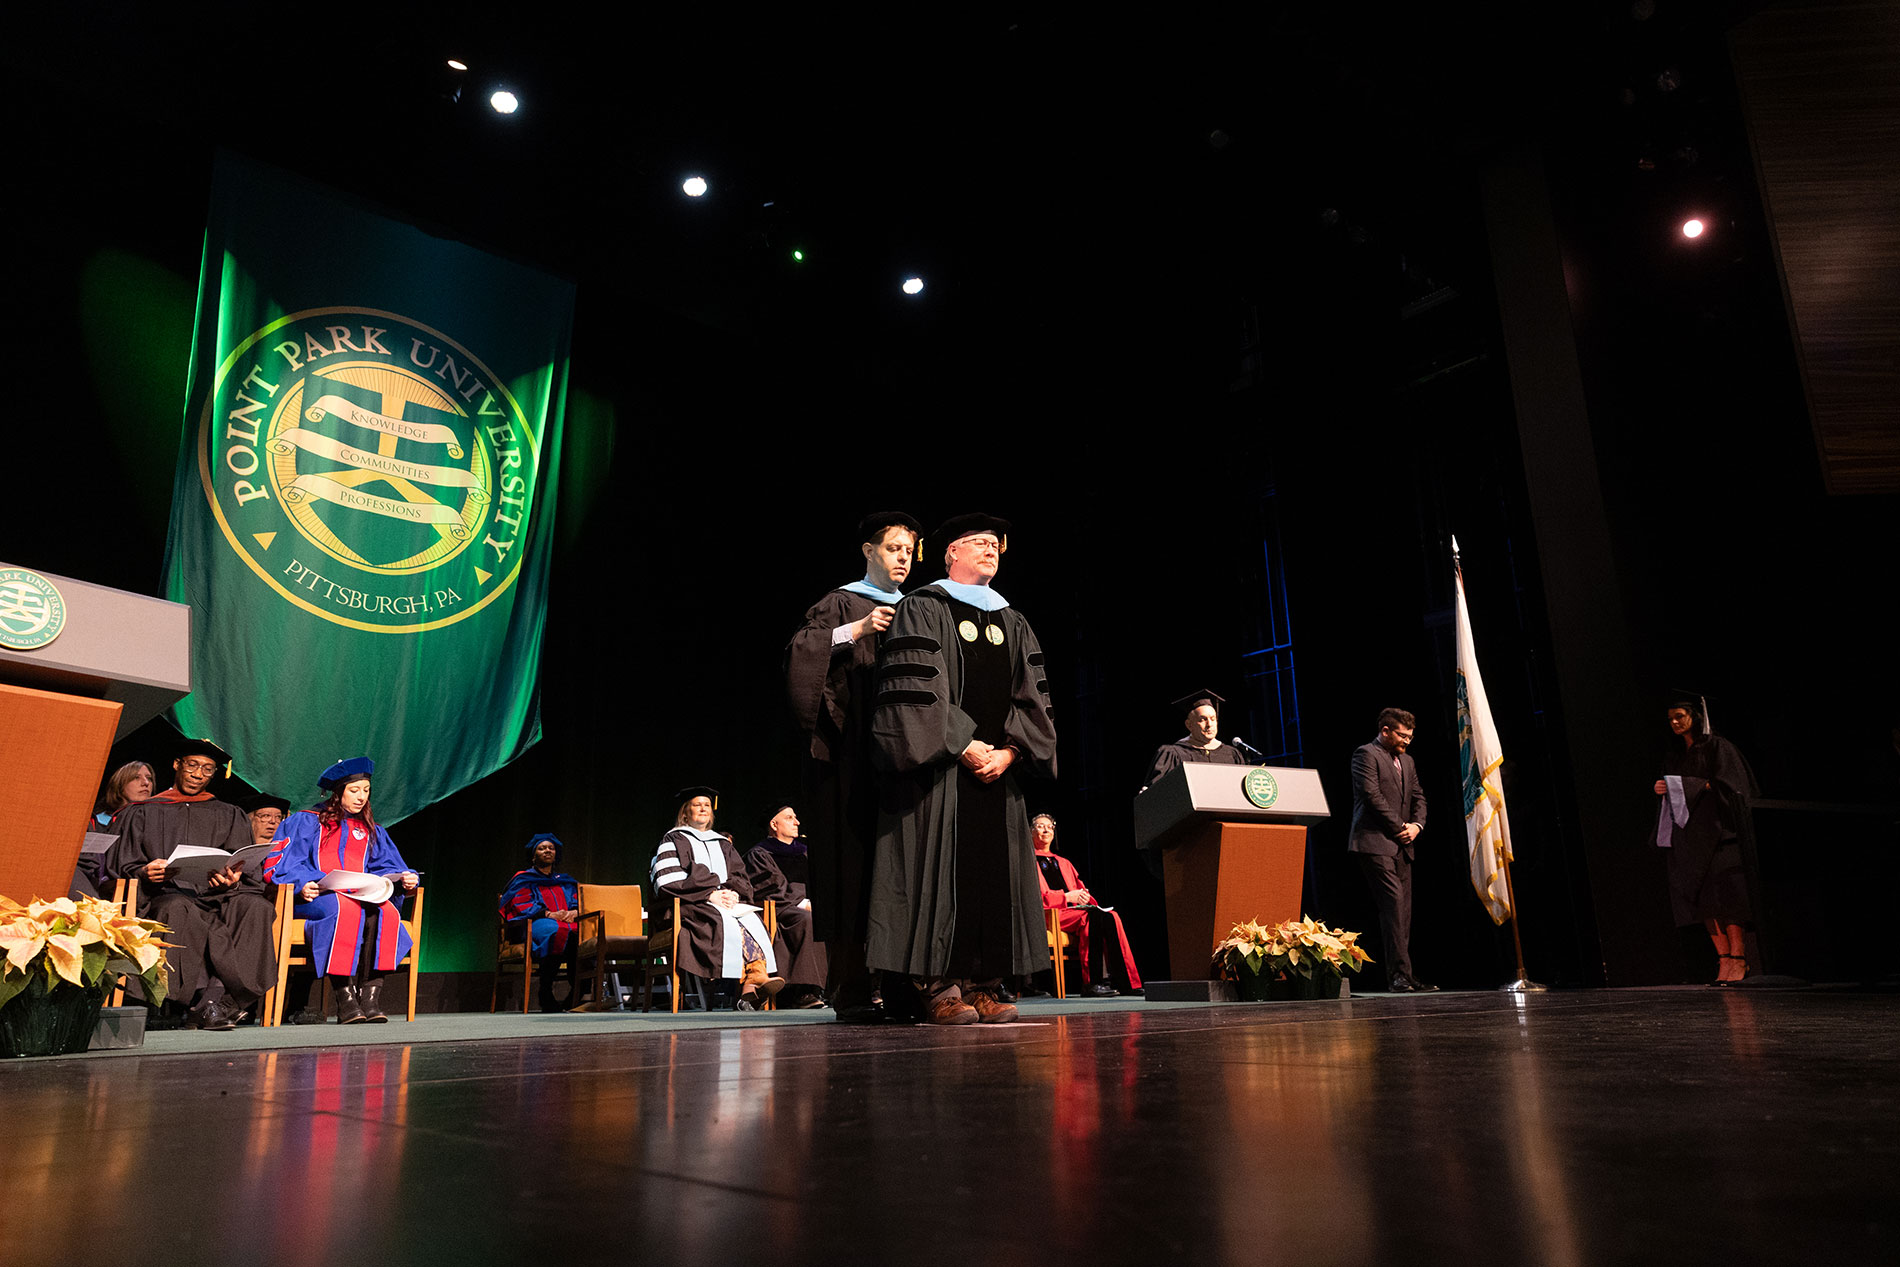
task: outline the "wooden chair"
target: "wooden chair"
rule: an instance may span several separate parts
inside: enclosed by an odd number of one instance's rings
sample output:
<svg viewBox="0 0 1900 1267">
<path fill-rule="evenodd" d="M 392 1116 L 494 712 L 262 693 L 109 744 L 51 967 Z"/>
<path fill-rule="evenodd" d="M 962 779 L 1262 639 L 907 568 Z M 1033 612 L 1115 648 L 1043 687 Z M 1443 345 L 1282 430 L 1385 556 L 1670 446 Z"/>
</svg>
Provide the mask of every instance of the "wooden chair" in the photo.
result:
<svg viewBox="0 0 1900 1267">
<path fill-rule="evenodd" d="M 580 884 L 580 939 L 575 952 L 577 971 L 575 1001 L 580 997 L 579 981 L 591 976 L 596 1004 L 606 1000 L 610 971 L 624 965 L 640 969 L 644 981 L 651 981 L 647 973 L 654 954 L 651 940 L 646 932 L 642 887 L 638 885 L 608 885 Z M 615 1008 L 622 1006 L 616 990 Z"/>
<path fill-rule="evenodd" d="M 658 962 L 662 955 L 650 954 L 645 962 L 645 973 L 643 979 L 643 1011 L 650 1011 L 651 986 L 654 979 L 664 971 L 670 976 L 670 994 L 671 1011 L 677 1015 L 680 1008 L 680 976 L 677 951 L 679 937 L 681 900 L 675 897 L 670 900 L 670 908 L 663 908 L 669 919 L 649 933 L 650 946 L 664 946 L 665 969 L 661 968 Z M 769 936 L 776 940 L 776 903 L 768 901 L 764 908 Z M 704 981 L 693 977 L 701 1002 L 702 1010 L 710 1010 L 710 1002 Z"/>
<path fill-rule="evenodd" d="M 764 904 L 764 921 L 769 939 L 772 943 L 776 943 L 778 935 L 778 926 L 775 900 L 767 900 Z M 776 995 L 770 995 L 765 999 L 764 1010 L 771 1011 L 776 1011 Z"/>
<path fill-rule="evenodd" d="M 501 979 L 504 972 L 512 968 L 518 969 L 522 972 L 521 1010 L 524 1015 L 530 1010 L 531 985 L 534 974 L 534 966 L 531 936 L 518 943 L 507 940 L 507 931 L 505 923 L 498 933 L 497 960 L 494 985 L 491 991 L 491 1015 L 497 1009 Z"/>
<path fill-rule="evenodd" d="M 139 898 L 139 880 L 135 877 L 117 879 L 110 900 L 123 917 L 136 917 Z M 113 990 L 109 1006 L 122 1007 L 125 993 L 124 977 L 120 976 Z"/>
<path fill-rule="evenodd" d="M 295 917 L 292 888 L 288 885 L 277 885 L 275 931 L 278 969 L 276 985 L 265 995 L 261 1013 L 265 1026 L 281 1026 L 283 1005 L 290 967 L 314 967 L 305 932 L 305 920 Z M 409 965 L 406 1020 L 413 1022 L 415 1018 L 419 957 L 422 941 L 422 919 L 424 887 L 419 885 L 410 896 L 411 903 L 409 915 L 401 921 L 413 940 L 410 954 L 396 966 Z M 292 954 L 301 947 L 302 954 Z"/>
<path fill-rule="evenodd" d="M 507 937 L 507 928 L 505 923 L 498 932 L 497 962 L 494 985 L 491 991 L 491 1013 L 496 1012 L 502 975 L 509 970 L 520 970 L 522 974 L 521 1010 L 524 1015 L 530 1011 L 531 987 L 536 968 L 530 937 L 519 943 L 510 942 Z M 570 955 L 567 975 L 570 986 L 570 1005 L 578 1000 L 577 955 Z M 583 915 L 577 922 L 577 941 L 587 917 Z"/>
<path fill-rule="evenodd" d="M 1060 918 L 1063 912 L 1063 908 L 1049 908 L 1045 910 L 1048 941 L 1050 949 L 1054 980 L 1054 995 L 1058 1000 L 1067 998 L 1065 974 L 1065 951 L 1071 947 L 1072 938 L 1060 929 Z"/>
<path fill-rule="evenodd" d="M 680 1009 L 680 978 L 677 949 L 679 940 L 681 900 L 673 896 L 661 909 L 663 918 L 658 925 L 649 929 L 649 945 L 664 952 L 650 954 L 643 967 L 642 996 L 642 1012 L 650 1012 L 652 985 L 655 978 L 663 974 L 670 976 L 670 1010 L 677 1015 Z M 706 1003 L 701 986 L 702 1006 Z"/>
</svg>

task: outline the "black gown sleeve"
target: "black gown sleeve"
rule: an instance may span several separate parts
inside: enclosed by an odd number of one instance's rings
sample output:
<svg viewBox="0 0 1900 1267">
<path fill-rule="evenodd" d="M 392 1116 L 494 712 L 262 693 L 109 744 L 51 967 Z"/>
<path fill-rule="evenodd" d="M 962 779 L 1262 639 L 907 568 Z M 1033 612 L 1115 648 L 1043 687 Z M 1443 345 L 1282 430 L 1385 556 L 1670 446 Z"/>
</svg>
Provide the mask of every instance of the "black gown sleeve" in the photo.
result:
<svg viewBox="0 0 1900 1267">
<path fill-rule="evenodd" d="M 900 605 L 883 642 L 876 673 L 877 689 L 872 724 L 875 763 L 887 773 L 906 774 L 955 762 L 975 737 L 976 721 L 950 700 L 947 657 L 960 654 L 950 641 L 954 636 L 947 601 L 926 590 L 907 597 Z"/>
<path fill-rule="evenodd" d="M 1057 741 L 1050 702 L 1045 657 L 1026 619 L 1013 620 L 1020 652 L 1012 687 L 1011 709 L 1005 723 L 1005 741 L 1018 752 L 1020 762 L 1027 762 L 1027 771 L 1045 779 L 1056 779 Z"/>
<path fill-rule="evenodd" d="M 768 900 L 784 903 L 790 900 L 789 883 L 771 852 L 762 846 L 756 846 L 746 856 L 746 867 L 752 888 L 755 902 L 761 904 Z"/>
<path fill-rule="evenodd" d="M 826 708 L 826 697 L 836 661 L 850 659 L 854 645 L 849 643 L 834 647 L 831 642 L 833 630 L 853 619 L 846 613 L 846 595 L 839 590 L 823 595 L 807 612 L 803 624 L 793 635 L 785 650 L 783 663 L 788 701 L 801 729 L 812 732 Z"/>
<path fill-rule="evenodd" d="M 1158 748 L 1155 754 L 1149 771 L 1143 781 L 1142 787 L 1151 787 L 1163 777 L 1177 769 L 1183 764 L 1177 744 L 1169 743 Z"/>
</svg>

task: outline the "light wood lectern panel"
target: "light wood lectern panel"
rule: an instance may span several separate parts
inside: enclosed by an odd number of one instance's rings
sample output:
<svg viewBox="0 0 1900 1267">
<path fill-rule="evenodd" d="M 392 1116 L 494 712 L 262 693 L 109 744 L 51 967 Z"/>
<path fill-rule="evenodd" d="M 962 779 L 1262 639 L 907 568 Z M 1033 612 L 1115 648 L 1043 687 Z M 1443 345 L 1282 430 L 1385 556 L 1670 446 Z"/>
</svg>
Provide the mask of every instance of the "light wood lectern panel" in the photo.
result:
<svg viewBox="0 0 1900 1267">
<path fill-rule="evenodd" d="M 1301 917 L 1306 827 L 1299 825 L 1263 823 L 1206 822 L 1190 829 L 1166 850 L 1163 861 L 1168 923 L 1171 980 L 1202 980 L 1210 974 L 1212 948 L 1237 924 L 1252 920 L 1272 924 Z"/>
<path fill-rule="evenodd" d="M 67 896 L 86 825 L 122 712 L 122 704 L 0 684 L 0 769 L 20 778 L 21 786 L 9 797 L 8 830 L 0 836 L 0 894 L 24 904 L 40 898 L 51 900 Z"/>
</svg>

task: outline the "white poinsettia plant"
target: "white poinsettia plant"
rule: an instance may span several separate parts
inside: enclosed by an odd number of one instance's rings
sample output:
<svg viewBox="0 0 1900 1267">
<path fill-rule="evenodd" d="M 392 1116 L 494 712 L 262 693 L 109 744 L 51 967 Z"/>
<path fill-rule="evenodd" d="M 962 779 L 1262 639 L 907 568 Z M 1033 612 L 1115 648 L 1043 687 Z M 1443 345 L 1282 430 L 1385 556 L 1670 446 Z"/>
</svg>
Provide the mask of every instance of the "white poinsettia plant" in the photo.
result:
<svg viewBox="0 0 1900 1267">
<path fill-rule="evenodd" d="M 44 982 L 39 994 L 50 993 L 62 980 L 83 988 L 99 986 L 108 971 L 139 975 L 152 1004 L 162 1003 L 167 988 L 162 935 L 170 930 L 158 922 L 125 916 L 110 902 L 87 898 L 35 901 L 26 907 L 0 895 L 0 985 L 0 1007 L 31 986 L 37 977 Z"/>
<path fill-rule="evenodd" d="M 1276 976 L 1296 974 L 1311 979 L 1317 971 L 1356 972 L 1372 958 L 1356 944 L 1358 933 L 1328 927 L 1303 915 L 1301 919 L 1268 926 L 1252 920 L 1234 926 L 1227 939 L 1215 946 L 1214 963 L 1224 979 L 1237 979 L 1240 971 Z"/>
</svg>

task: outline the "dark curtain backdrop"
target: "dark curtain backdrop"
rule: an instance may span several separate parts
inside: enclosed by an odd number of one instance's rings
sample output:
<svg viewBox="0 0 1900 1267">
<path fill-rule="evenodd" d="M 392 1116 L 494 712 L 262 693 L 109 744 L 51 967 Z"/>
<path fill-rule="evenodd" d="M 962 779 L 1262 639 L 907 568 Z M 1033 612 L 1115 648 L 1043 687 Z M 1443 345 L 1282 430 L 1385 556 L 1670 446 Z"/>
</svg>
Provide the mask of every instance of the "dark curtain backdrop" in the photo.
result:
<svg viewBox="0 0 1900 1267">
<path fill-rule="evenodd" d="M 1574 823 L 1578 797 L 1647 797 L 1646 788 L 1574 787 L 1565 755 L 1572 744 L 1659 745 L 1662 688 L 1700 686 L 1773 795 L 1827 795 L 1877 759 L 1896 698 L 1890 634 L 1883 633 L 1894 501 L 1823 495 L 1759 203 L 1746 186 L 1733 196 L 1732 249 L 1688 262 L 1668 253 L 1666 210 L 1603 172 L 1590 143 L 1559 130 L 1544 143 L 1598 455 L 1638 661 L 1659 707 L 1610 733 L 1571 733 L 1550 684 L 1549 643 L 1516 437 L 1541 420 L 1512 416 L 1470 160 L 1406 171 L 1404 197 L 1376 192 L 1390 156 L 1350 149 L 1211 175 L 1209 149 L 1116 185 L 1114 213 L 1028 215 L 1007 239 L 933 251 L 931 303 L 908 307 L 825 280 L 794 286 L 715 258 L 712 230 L 567 238 L 546 230 L 550 212 L 485 220 L 474 244 L 520 254 L 579 280 L 571 404 L 543 676 L 545 740 L 514 765 L 397 825 L 394 837 L 427 878 L 431 969 L 480 971 L 492 946 L 493 898 L 532 832 L 555 831 L 583 879 L 640 882 L 682 782 L 724 788 L 719 822 L 745 843 L 770 799 L 797 791 L 797 744 L 781 700 L 779 653 L 808 602 L 859 571 L 851 528 L 866 509 L 902 505 L 927 520 L 980 507 L 1016 521 L 999 585 L 1031 618 L 1050 655 L 1064 778 L 1030 798 L 1062 819 L 1063 843 L 1094 888 L 1121 907 L 1150 976 L 1166 968 L 1159 893 L 1130 849 L 1128 801 L 1154 747 L 1179 733 L 1168 699 L 1201 684 L 1241 699 L 1242 660 L 1262 628 L 1262 494 L 1272 488 L 1293 622 L 1306 760 L 1322 771 L 1336 817 L 1311 836 L 1310 913 L 1370 931 L 1373 912 L 1344 856 L 1347 759 L 1387 703 L 1419 714 L 1416 754 L 1433 810 L 1420 865 L 1415 957 L 1428 979 L 1487 987 L 1511 976 L 1508 945 L 1469 892 L 1453 756 L 1449 535 L 1460 537 L 1484 671 L 1503 739 L 1532 974 L 1563 984 L 1601 981 L 1588 876 L 1608 868 L 1619 897 L 1660 922 L 1643 982 L 1706 977 L 1707 947 L 1669 932 L 1660 870 L 1638 840 L 1583 840 Z M 157 585 L 213 145 L 225 137 L 185 116 L 128 134 L 123 99 L 49 77 L 17 116 L 16 295 L 9 496 L 0 550 L 11 561 L 150 594 Z M 1401 231 L 1426 235 L 1457 299 L 1409 320 Z M 1082 138 L 1056 179 L 1080 188 L 1125 145 L 1152 152 L 1154 135 L 1106 130 Z M 379 193 L 441 231 L 454 231 L 464 185 Z M 1027 143 L 1004 170 L 1032 175 L 1041 150 Z M 376 708 L 338 676 L 338 708 Z M 1229 714 L 1225 730 L 1258 735 L 1266 719 Z M 359 196 L 380 196 L 370 177 L 338 169 Z M 122 745 L 114 760 L 150 754 L 149 733 Z M 900 225 L 856 225 L 895 240 Z"/>
</svg>

